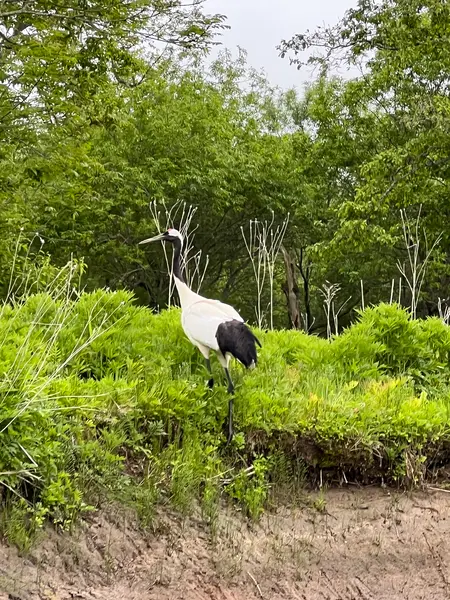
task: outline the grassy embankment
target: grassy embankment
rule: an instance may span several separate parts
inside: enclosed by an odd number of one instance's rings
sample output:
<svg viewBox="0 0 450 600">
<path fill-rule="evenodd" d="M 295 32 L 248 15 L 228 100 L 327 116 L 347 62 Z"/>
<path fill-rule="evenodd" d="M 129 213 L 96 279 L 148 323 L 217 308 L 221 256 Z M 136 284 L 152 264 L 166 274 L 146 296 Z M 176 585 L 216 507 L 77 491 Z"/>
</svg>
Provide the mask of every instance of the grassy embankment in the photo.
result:
<svg viewBox="0 0 450 600">
<path fill-rule="evenodd" d="M 114 500 L 135 508 L 143 523 L 150 523 L 157 505 L 168 503 L 184 513 L 199 501 L 206 520 L 212 524 L 224 494 L 242 505 L 249 516 L 255 519 L 278 491 L 287 490 L 290 496 L 310 478 L 368 481 L 378 479 L 412 486 L 438 473 L 449 457 L 450 358 L 450 329 L 438 320 L 411 321 L 405 311 L 387 304 L 366 310 L 352 327 L 331 342 L 294 331 L 258 332 L 263 345 L 257 370 L 245 372 L 235 365 L 236 397 L 235 415 L 237 434 L 231 447 L 226 448 L 222 428 L 228 400 L 224 385 L 208 391 L 202 357 L 183 335 L 177 309 L 156 314 L 134 305 L 130 293 L 99 291 L 74 297 L 71 278 L 63 270 L 45 292 L 0 307 L 0 429 L 1 531 L 11 541 L 25 548 L 47 519 L 66 529 L 82 514 Z M 223 381 L 220 367 L 215 360 L 216 380 Z"/>
</svg>

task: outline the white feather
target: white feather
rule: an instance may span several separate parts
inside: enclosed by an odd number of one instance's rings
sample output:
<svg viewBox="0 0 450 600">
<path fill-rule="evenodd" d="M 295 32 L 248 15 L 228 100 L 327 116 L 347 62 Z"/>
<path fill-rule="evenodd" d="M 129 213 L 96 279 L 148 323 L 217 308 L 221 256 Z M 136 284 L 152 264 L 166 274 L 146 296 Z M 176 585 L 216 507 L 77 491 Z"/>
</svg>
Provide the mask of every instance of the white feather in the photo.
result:
<svg viewBox="0 0 450 600">
<path fill-rule="evenodd" d="M 190 289 L 185 283 L 181 281 L 174 275 L 175 284 L 179 295 L 182 311 L 186 310 L 192 304 L 199 301 L 204 300 L 204 298 Z"/>
<path fill-rule="evenodd" d="M 235 309 L 231 306 L 214 299 L 207 299 L 192 291 L 185 283 L 174 277 L 176 286 L 179 294 L 182 312 L 181 321 L 183 329 L 188 338 L 197 347 L 207 359 L 209 355 L 209 350 L 219 351 L 219 348 L 216 337 L 217 330 L 220 324 L 234 319 L 244 323 L 244 320 Z"/>
<path fill-rule="evenodd" d="M 242 320 L 239 314 L 233 309 L 227 305 L 213 300 L 203 299 L 192 304 L 185 309 L 182 309 L 182 326 L 188 338 L 195 344 L 204 346 L 213 350 L 218 351 L 219 347 L 217 342 L 216 335 L 218 327 L 223 323 L 235 319 Z"/>
<path fill-rule="evenodd" d="M 215 304 L 221 311 L 232 319 L 239 320 L 237 321 L 244 322 L 244 320 L 236 310 L 231 306 L 227 304 L 221 302 L 217 300 L 208 300 L 206 301 L 211 302 Z"/>
</svg>

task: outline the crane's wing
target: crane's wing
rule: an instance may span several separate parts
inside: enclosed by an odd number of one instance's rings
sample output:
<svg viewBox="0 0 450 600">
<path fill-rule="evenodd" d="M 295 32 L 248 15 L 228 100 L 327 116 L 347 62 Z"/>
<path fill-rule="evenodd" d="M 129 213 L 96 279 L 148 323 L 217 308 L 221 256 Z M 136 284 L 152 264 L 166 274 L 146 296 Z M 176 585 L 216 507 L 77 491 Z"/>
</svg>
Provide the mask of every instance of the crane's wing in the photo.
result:
<svg viewBox="0 0 450 600">
<path fill-rule="evenodd" d="M 214 300 L 204 299 L 194 303 L 182 311 L 182 325 L 185 332 L 188 337 L 193 343 L 197 342 L 213 350 L 219 350 L 216 334 L 218 328 L 221 323 L 235 319 L 240 321 L 244 321 L 237 312 L 230 306 Z"/>
<path fill-rule="evenodd" d="M 231 306 L 227 304 L 221 302 L 217 300 L 206 300 L 209 302 L 214 303 L 214 305 L 218 307 L 223 313 L 233 319 L 235 319 L 241 322 L 244 322 L 244 320 L 236 310 Z"/>
</svg>

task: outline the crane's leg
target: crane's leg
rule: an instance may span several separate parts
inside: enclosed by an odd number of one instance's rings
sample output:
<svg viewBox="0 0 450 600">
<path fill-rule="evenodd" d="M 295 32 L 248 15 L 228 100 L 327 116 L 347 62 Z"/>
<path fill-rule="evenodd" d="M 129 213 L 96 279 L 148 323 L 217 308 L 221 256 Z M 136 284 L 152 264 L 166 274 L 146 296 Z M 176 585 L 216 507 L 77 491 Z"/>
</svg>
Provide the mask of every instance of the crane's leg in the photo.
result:
<svg viewBox="0 0 450 600">
<path fill-rule="evenodd" d="M 210 389 L 212 389 L 214 385 L 214 380 L 212 374 L 211 363 L 209 358 L 205 358 L 205 361 L 206 367 L 208 371 L 211 376 L 209 380 L 208 381 L 208 385 Z"/>
<path fill-rule="evenodd" d="M 228 387 L 227 391 L 231 396 L 229 400 L 228 417 L 228 427 L 227 446 L 231 441 L 234 434 L 233 421 L 234 389 L 234 385 L 229 372 L 228 368 L 226 366 L 225 371 L 228 383 Z"/>
<path fill-rule="evenodd" d="M 209 355 L 210 357 L 210 349 L 207 347 L 201 344 L 197 343 L 197 346 L 204 358 L 206 367 L 210 375 L 210 379 L 208 381 L 208 386 L 210 389 L 213 388 L 214 382 L 214 378 L 213 380 L 211 365 Z"/>
<path fill-rule="evenodd" d="M 231 355 L 227 353 L 223 354 L 221 350 L 216 353 L 219 361 L 223 367 L 227 378 L 228 386 L 227 390 L 230 395 L 228 410 L 228 417 L 226 425 L 227 431 L 227 445 L 229 445 L 232 439 L 234 434 L 233 419 L 234 395 L 235 390 L 234 385 L 229 372 L 229 364 L 231 359 Z"/>
<path fill-rule="evenodd" d="M 234 385 L 230 375 L 229 370 L 228 368 L 225 368 L 225 371 L 228 383 L 228 387 L 227 390 L 229 394 L 233 394 L 234 396 Z"/>
</svg>

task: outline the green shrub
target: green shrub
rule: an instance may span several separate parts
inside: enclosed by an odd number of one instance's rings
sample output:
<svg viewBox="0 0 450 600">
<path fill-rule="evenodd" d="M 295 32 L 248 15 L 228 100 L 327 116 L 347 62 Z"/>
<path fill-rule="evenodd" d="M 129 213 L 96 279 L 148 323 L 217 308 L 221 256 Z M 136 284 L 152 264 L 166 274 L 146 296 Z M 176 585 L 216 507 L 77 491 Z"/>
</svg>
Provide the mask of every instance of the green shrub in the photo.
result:
<svg viewBox="0 0 450 600">
<path fill-rule="evenodd" d="M 427 378 L 440 375 L 450 365 L 450 328 L 437 318 L 429 318 L 425 320 L 412 320 L 407 310 L 394 305 L 382 304 L 359 312 L 359 320 L 331 343 L 335 359 L 346 374 L 362 377 L 372 377 L 379 373 L 396 375 L 408 373 L 417 381 L 422 381 Z"/>
</svg>

